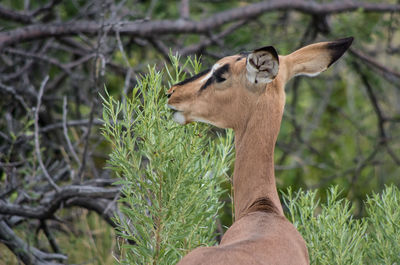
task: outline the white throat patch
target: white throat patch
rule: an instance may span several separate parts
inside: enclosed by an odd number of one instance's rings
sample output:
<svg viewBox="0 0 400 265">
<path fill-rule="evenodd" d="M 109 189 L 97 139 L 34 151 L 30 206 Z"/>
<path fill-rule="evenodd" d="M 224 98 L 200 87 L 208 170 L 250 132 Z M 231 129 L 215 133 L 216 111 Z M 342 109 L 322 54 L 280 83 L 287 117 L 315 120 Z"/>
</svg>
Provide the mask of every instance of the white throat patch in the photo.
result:
<svg viewBox="0 0 400 265">
<path fill-rule="evenodd" d="M 186 119 L 182 112 L 178 112 L 180 111 L 176 112 L 173 115 L 173 120 L 178 123 L 182 125 L 184 125 L 186 123 Z"/>
</svg>

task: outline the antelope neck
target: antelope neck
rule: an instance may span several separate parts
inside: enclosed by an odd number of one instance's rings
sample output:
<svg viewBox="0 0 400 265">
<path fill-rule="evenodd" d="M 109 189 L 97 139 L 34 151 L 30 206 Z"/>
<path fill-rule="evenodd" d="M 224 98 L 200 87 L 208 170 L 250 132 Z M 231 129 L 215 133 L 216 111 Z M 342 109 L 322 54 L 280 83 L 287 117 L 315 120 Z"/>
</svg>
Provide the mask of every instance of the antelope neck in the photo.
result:
<svg viewBox="0 0 400 265">
<path fill-rule="evenodd" d="M 283 108 L 276 108 L 276 100 L 281 101 L 278 99 L 271 99 L 257 104 L 254 112 L 244 128 L 239 128 L 235 130 L 235 138 L 236 156 L 233 180 L 234 194 L 235 220 L 239 220 L 246 212 L 251 204 L 258 199 L 267 197 L 272 202 L 279 212 L 283 215 L 283 211 L 276 188 L 274 169 L 274 149 L 281 121 Z"/>
</svg>

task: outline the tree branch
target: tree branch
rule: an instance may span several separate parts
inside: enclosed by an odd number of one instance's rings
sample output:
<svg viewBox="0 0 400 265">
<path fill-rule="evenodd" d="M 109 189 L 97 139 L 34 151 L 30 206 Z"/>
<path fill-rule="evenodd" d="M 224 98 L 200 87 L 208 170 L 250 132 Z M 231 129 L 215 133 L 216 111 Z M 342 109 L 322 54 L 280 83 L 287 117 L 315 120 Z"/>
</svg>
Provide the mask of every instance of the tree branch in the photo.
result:
<svg viewBox="0 0 400 265">
<path fill-rule="evenodd" d="M 63 102 L 63 132 L 65 139 L 67 143 L 67 146 L 72 156 L 79 167 L 81 166 L 81 164 L 77 154 L 71 142 L 68 134 L 67 121 L 67 111 L 68 113 L 67 106 L 67 99 L 64 95 Z"/>
<path fill-rule="evenodd" d="M 64 260 L 68 258 L 61 254 L 51 254 L 43 252 L 29 245 L 16 235 L 13 230 L 9 227 L 5 221 L 0 220 L 0 241 L 6 245 L 20 260 L 26 264 L 41 265 L 60 264 L 55 262 L 51 262 L 51 260 Z"/>
<path fill-rule="evenodd" d="M 380 107 L 377 99 L 370 84 L 366 75 L 360 70 L 358 72 L 362 81 L 366 88 L 367 92 L 367 94 L 370 100 L 375 112 L 377 117 L 378 127 L 379 137 L 380 139 L 379 144 L 384 146 L 389 154 L 393 160 L 397 165 L 400 165 L 400 160 L 394 152 L 388 142 L 389 140 L 384 125 L 387 120 L 385 118 Z M 356 69 L 360 69 L 361 68 L 355 62 L 354 65 Z"/>
<path fill-rule="evenodd" d="M 22 42 L 49 37 L 56 37 L 81 34 L 81 33 L 95 35 L 104 27 L 104 30 L 114 34 L 117 30 L 121 34 L 147 38 L 156 35 L 161 35 L 181 33 L 206 33 L 223 25 L 231 22 L 240 20 L 253 19 L 267 12 L 278 11 L 288 11 L 292 10 L 311 15 L 327 15 L 354 11 L 361 9 L 365 12 L 400 12 L 400 4 L 362 3 L 364 2 L 336 2 L 321 4 L 297 0 L 293 1 L 286 0 L 276 1 L 267 1 L 253 4 L 217 13 L 206 19 L 197 22 L 179 19 L 177 20 L 166 20 L 112 23 L 107 22 L 103 25 L 93 21 L 79 21 L 64 23 L 53 23 L 32 25 L 5 32 L 0 33 L 0 50 L 7 46 Z"/>
<path fill-rule="evenodd" d="M 43 220 L 41 219 L 48 219 L 52 218 L 54 214 L 60 207 L 62 203 L 72 198 L 77 199 L 100 198 L 107 199 L 107 198 L 112 200 L 119 192 L 120 188 L 105 188 L 89 186 L 83 186 L 71 185 L 60 188 L 59 194 L 53 192 L 48 195 L 42 200 L 40 205 L 34 207 L 9 203 L 0 200 L 0 214 L 7 215 L 11 215 Z"/>
<path fill-rule="evenodd" d="M 34 119 L 34 132 L 35 144 L 35 148 L 37 159 L 45 177 L 49 183 L 56 191 L 60 191 L 60 189 L 56 183 L 53 180 L 49 174 L 44 164 L 42 159 L 40 147 L 39 132 L 39 113 L 41 102 L 42 97 L 44 90 L 44 88 L 47 82 L 49 77 L 47 75 L 42 82 L 39 91 L 37 98 L 37 102 Z"/>
<path fill-rule="evenodd" d="M 26 24 L 28 24 L 32 22 L 32 17 L 31 15 L 26 13 L 27 12 L 19 12 L 12 10 L 6 8 L 1 5 L 0 6 L 0 18 L 6 20 L 10 20 L 21 23 Z"/>
<path fill-rule="evenodd" d="M 189 1 L 190 0 L 181 0 L 179 8 L 180 14 L 181 19 L 189 19 L 190 14 Z"/>
<path fill-rule="evenodd" d="M 397 82 L 400 80 L 400 73 L 388 68 L 375 60 L 369 56 L 366 55 L 361 52 L 354 49 L 355 48 L 351 48 L 350 47 L 349 52 L 357 58 L 365 62 L 369 65 L 380 71 L 385 76 L 389 75 L 390 77 L 391 75 L 390 81 L 393 81 L 393 77 L 396 78 Z"/>
<path fill-rule="evenodd" d="M 49 132 L 56 129 L 63 128 L 63 122 L 56 122 L 58 123 L 51 124 L 40 128 L 40 132 L 43 133 Z M 80 126 L 87 126 L 89 122 L 89 119 L 84 119 L 82 120 L 71 120 L 66 123 L 66 126 L 68 127 L 75 126 L 73 127 Z M 94 119 L 93 121 L 93 125 L 103 125 L 104 122 L 102 120 L 98 119 Z"/>
</svg>

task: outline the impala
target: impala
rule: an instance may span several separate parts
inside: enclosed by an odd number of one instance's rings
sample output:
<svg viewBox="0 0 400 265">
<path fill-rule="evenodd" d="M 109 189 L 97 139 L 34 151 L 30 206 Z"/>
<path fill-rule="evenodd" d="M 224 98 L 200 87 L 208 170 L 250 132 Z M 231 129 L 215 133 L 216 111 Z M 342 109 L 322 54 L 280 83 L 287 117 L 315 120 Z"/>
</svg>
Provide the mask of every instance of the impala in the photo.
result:
<svg viewBox="0 0 400 265">
<path fill-rule="evenodd" d="M 286 56 L 279 56 L 272 46 L 263 47 L 248 53 L 237 54 L 220 59 L 208 70 L 172 86 L 168 91 L 168 106 L 175 111 L 173 117 L 176 122 L 183 124 L 197 121 L 209 123 L 217 127 L 234 129 L 236 154 L 233 178 L 235 221 L 231 227 L 227 230 L 218 246 L 197 248 L 184 257 L 178 264 L 183 265 L 193 264 L 216 265 L 254 264 L 287 265 L 296 265 L 309 264 L 307 247 L 302 237 L 293 225 L 285 218 L 276 188 L 274 169 L 274 148 L 279 131 L 285 103 L 284 85 L 293 77 L 299 75 L 314 76 L 325 70 L 343 55 L 352 43 L 353 38 L 346 38 L 330 42 L 322 42 L 306 46 Z"/>
</svg>

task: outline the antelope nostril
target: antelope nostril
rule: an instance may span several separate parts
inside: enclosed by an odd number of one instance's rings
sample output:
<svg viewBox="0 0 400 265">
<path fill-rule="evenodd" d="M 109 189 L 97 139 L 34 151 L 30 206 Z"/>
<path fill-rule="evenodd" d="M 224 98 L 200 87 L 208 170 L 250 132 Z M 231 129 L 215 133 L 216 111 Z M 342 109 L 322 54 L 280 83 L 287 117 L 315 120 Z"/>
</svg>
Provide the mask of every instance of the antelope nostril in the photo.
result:
<svg viewBox="0 0 400 265">
<path fill-rule="evenodd" d="M 167 98 L 170 98 L 172 94 L 172 93 L 168 94 L 167 93 Z"/>
</svg>

